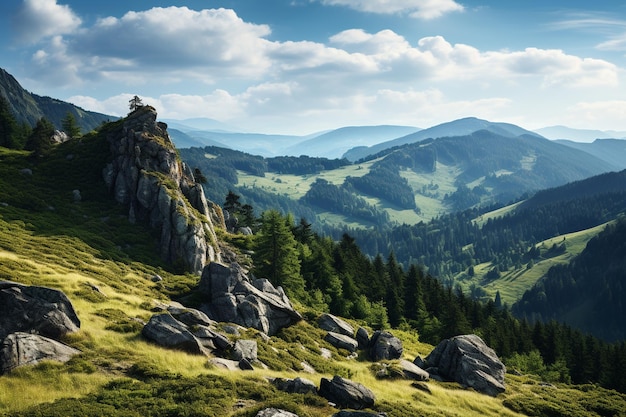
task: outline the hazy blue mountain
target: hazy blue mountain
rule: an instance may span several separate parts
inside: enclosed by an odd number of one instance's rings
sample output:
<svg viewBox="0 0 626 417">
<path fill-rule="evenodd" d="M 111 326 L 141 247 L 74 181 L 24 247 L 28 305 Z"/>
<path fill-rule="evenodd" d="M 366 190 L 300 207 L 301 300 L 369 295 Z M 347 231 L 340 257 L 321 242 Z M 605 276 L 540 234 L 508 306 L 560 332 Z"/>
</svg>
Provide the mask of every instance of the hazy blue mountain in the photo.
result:
<svg viewBox="0 0 626 417">
<path fill-rule="evenodd" d="M 206 147 L 204 146 L 216 146 L 225 147 L 225 145 L 216 142 L 212 143 L 207 143 L 211 141 L 201 141 L 190 136 L 182 131 L 168 126 L 168 132 L 176 148 Z"/>
<path fill-rule="evenodd" d="M 555 142 L 577 149 L 584 151 L 607 162 L 608 163 L 622 169 L 626 168 L 626 139 L 597 139 L 591 143 L 585 143 L 568 140 L 555 140 Z"/>
<path fill-rule="evenodd" d="M 287 149 L 287 155 L 295 155 L 293 156 L 305 155 L 319 157 L 324 157 L 332 159 L 341 158 L 344 153 L 355 146 L 372 146 L 376 144 L 407 135 L 419 131 L 420 128 L 409 126 L 380 125 L 378 126 L 349 126 L 329 131 L 299 143 Z"/>
<path fill-rule="evenodd" d="M 196 131 L 230 132 L 241 132 L 242 129 L 219 121 L 214 119 L 206 118 L 191 118 L 187 119 L 163 119 L 164 122 L 168 124 L 168 127 L 180 130 L 185 133 Z"/>
<path fill-rule="evenodd" d="M 74 116 L 83 133 L 88 132 L 99 126 L 104 122 L 117 120 L 119 117 L 88 111 L 83 109 L 70 103 L 49 97 L 39 96 L 31 93 L 24 89 L 14 77 L 0 67 L 0 94 L 6 98 L 17 121 L 21 123 L 26 123 L 33 126 L 43 117 L 50 121 L 57 129 L 61 129 L 62 121 L 69 111 Z"/>
<path fill-rule="evenodd" d="M 597 139 L 620 138 L 626 138 L 626 132 L 612 131 L 606 131 L 587 129 L 576 129 L 563 126 L 550 126 L 533 131 L 549 139 L 565 139 L 577 142 L 591 142 Z"/>
<path fill-rule="evenodd" d="M 421 130 L 417 132 L 372 146 L 354 148 L 345 153 L 343 156 L 352 161 L 358 160 L 390 148 L 403 145 L 418 142 L 430 138 L 434 139 L 444 137 L 465 136 L 481 130 L 485 130 L 504 137 L 514 137 L 525 135 L 540 136 L 540 135 L 509 123 L 498 123 L 480 119 L 473 117 L 469 117 L 445 123 Z"/>
<path fill-rule="evenodd" d="M 191 131 L 185 133 L 195 140 L 205 144 L 204 146 L 218 146 L 243 151 L 250 154 L 268 157 L 286 155 L 286 149 L 303 140 L 301 136 L 280 135 L 253 133 L 220 132 L 210 131 Z"/>
</svg>

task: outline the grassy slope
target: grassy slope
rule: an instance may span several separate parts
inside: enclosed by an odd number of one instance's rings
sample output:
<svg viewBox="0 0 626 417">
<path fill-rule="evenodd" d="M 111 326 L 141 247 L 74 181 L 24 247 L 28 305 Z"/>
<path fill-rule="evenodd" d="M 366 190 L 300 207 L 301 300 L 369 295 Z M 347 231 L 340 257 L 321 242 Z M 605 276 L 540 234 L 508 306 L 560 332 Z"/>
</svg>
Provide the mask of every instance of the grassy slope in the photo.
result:
<svg viewBox="0 0 626 417">
<path fill-rule="evenodd" d="M 567 264 L 585 249 L 587 242 L 601 232 L 607 224 L 603 224 L 592 228 L 580 231 L 557 236 L 538 243 L 536 246 L 546 251 L 554 245 L 565 243 L 565 252 L 554 256 L 544 256 L 529 268 L 525 265 L 520 269 L 513 268 L 501 274 L 501 278 L 491 281 L 487 281 L 485 275 L 494 267 L 491 262 L 475 265 L 475 276 L 471 278 L 464 272 L 457 276 L 457 280 L 466 291 L 473 284 L 481 286 L 492 300 L 498 290 L 501 294 L 502 302 L 510 305 L 519 300 L 525 291 L 533 286 L 537 281 L 543 277 L 552 266 L 559 264 Z M 473 221 L 483 226 L 489 219 L 500 217 L 514 210 L 521 202 L 486 213 Z"/>
<path fill-rule="evenodd" d="M 417 213 L 413 210 L 400 210 L 385 203 L 379 199 L 365 195 L 361 195 L 367 202 L 380 209 L 387 211 L 391 220 L 399 223 L 414 224 L 431 219 L 450 211 L 442 202 L 443 196 L 447 193 L 453 193 L 456 189 L 454 182 L 458 172 L 457 167 L 449 167 L 438 162 L 436 175 L 427 173 L 418 174 L 410 170 L 404 170 L 399 173 L 405 178 L 414 191 L 416 204 L 421 212 Z M 272 193 L 283 195 L 295 200 L 304 196 L 316 179 L 321 178 L 326 180 L 335 185 L 342 185 L 348 176 L 359 177 L 366 175 L 369 171 L 372 164 L 379 160 L 372 160 L 364 163 L 342 167 L 334 170 L 324 171 L 316 175 L 296 175 L 272 173 L 268 173 L 263 177 L 254 176 L 238 170 L 238 186 L 257 187 Z M 320 216 L 326 223 L 341 225 L 348 224 L 352 227 L 364 227 L 359 222 L 349 218 L 328 213 Z M 421 190 L 428 186 L 437 188 L 428 194 L 423 194 Z M 207 154 L 209 158 L 214 156 Z"/>
<path fill-rule="evenodd" d="M 82 322 L 80 333 L 66 337 L 65 342 L 80 349 L 83 353 L 66 364 L 47 363 L 21 369 L 0 378 L 0 415 L 133 415 L 130 410 L 140 410 L 145 415 L 220 415 L 252 416 L 263 406 L 281 406 L 304 416 L 328 416 L 336 411 L 318 397 L 279 393 L 266 383 L 265 377 L 306 377 L 318 384 L 321 378 L 339 374 L 360 382 L 372 389 L 377 397 L 377 409 L 393 415 L 416 416 L 520 416 L 503 405 L 508 401 L 516 407 L 537 407 L 545 401 L 552 410 L 565 407 L 568 402 L 558 398 L 604 399 L 611 393 L 590 387 L 587 392 L 571 387 L 551 388 L 549 393 L 534 378 L 507 376 L 508 392 L 495 399 L 460 388 L 457 384 L 425 383 L 430 393 L 414 388 L 409 381 L 381 381 L 375 379 L 365 361 L 344 359 L 345 352 L 336 351 L 322 341 L 323 332 L 306 321 L 286 330 L 267 344 L 260 343 L 259 356 L 272 369 L 230 373 L 209 367 L 206 358 L 160 348 L 143 340 L 134 318 L 148 320 L 154 301 L 186 293 L 198 281 L 196 276 L 172 274 L 157 261 L 153 235 L 139 226 L 128 224 L 121 208 L 102 197 L 102 185 L 97 178 L 101 146 L 86 139 L 82 145 L 70 144 L 57 150 L 50 163 L 30 164 L 26 154 L 0 150 L 0 204 L 0 227 L 0 278 L 62 289 L 72 301 Z M 395 334 L 404 341 L 406 359 L 428 354 L 432 346 L 420 343 L 416 334 L 397 330 Z M 305 360 L 319 371 L 313 375 L 296 371 Z M 333 351 L 333 360 L 323 360 L 319 354 L 320 346 Z M 85 199 L 79 203 L 72 202 L 71 191 L 80 188 Z M 626 400 L 621 396 L 611 402 L 626 410 Z M 23 176 L 17 172 L 24 167 L 32 168 L 33 176 Z M 157 272 L 165 281 L 156 285 L 149 278 Z M 246 331 L 243 337 L 258 338 L 254 331 Z M 93 291 L 87 283 L 98 286 L 102 294 Z"/>
</svg>

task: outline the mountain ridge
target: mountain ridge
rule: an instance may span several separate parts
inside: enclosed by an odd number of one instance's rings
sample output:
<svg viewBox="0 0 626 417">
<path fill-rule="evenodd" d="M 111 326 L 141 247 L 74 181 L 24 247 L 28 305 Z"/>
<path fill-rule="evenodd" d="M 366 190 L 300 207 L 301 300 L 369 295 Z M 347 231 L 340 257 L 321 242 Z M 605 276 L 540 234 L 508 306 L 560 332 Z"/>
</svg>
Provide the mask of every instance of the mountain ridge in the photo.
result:
<svg viewBox="0 0 626 417">
<path fill-rule="evenodd" d="M 77 125 L 81 127 L 83 133 L 89 132 L 104 123 L 119 119 L 117 117 L 95 112 L 85 110 L 75 105 L 54 98 L 36 95 L 25 90 L 14 77 L 5 70 L 0 67 L 0 94 L 6 98 L 17 121 L 21 123 L 26 123 L 30 126 L 34 126 L 40 118 L 44 117 L 50 121 L 57 129 L 62 130 L 62 122 L 69 112 L 74 116 Z"/>
</svg>

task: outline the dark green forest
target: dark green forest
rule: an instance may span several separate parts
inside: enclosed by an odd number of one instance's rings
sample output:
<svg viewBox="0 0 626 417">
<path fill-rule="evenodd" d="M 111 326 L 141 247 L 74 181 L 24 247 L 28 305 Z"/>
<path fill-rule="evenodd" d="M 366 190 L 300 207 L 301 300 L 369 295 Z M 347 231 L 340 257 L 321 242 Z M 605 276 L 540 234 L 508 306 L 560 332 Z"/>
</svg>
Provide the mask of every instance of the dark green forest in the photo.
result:
<svg viewBox="0 0 626 417">
<path fill-rule="evenodd" d="M 595 334 L 605 340 L 618 341 L 626 339 L 626 332 L 623 321 L 626 316 L 626 303 L 623 298 L 626 291 L 626 227 L 626 218 L 622 217 L 614 224 L 608 225 L 605 230 L 587 244 L 586 250 L 568 265 L 558 265 L 551 268 L 546 277 L 539 282 L 530 290 L 526 292 L 520 301 L 513 305 L 513 313 L 520 317 L 527 317 L 533 321 L 547 321 L 566 316 L 568 323 L 583 331 Z"/>
<path fill-rule="evenodd" d="M 414 264 L 406 268 L 401 267 L 393 253 L 385 258 L 379 255 L 372 259 L 361 251 L 355 239 L 345 233 L 338 242 L 313 232 L 305 219 L 296 224 L 292 218 L 274 211 L 261 217 L 259 234 L 247 241 L 246 248 L 265 248 L 255 255 L 255 265 L 265 265 L 256 272 L 265 272 L 277 284 L 283 285 L 289 296 L 318 310 L 365 321 L 374 328 L 394 327 L 417 329 L 421 341 L 436 344 L 444 338 L 470 333 L 477 334 L 513 367 L 532 361 L 548 380 L 580 384 L 592 382 L 624 392 L 626 388 L 626 342 L 609 343 L 569 326 L 552 320 L 545 322 L 515 318 L 511 311 L 494 301 L 482 302 L 471 299 L 458 289 L 443 285 L 440 280 Z M 284 249 L 280 262 L 283 273 L 267 272 L 275 251 L 266 251 L 268 242 L 274 242 Z M 608 228 L 605 234 L 621 241 L 620 251 L 624 249 L 624 231 L 626 222 L 622 221 L 614 230 L 623 230 L 618 235 Z M 622 278 L 626 269 L 623 262 L 607 270 Z"/>
</svg>

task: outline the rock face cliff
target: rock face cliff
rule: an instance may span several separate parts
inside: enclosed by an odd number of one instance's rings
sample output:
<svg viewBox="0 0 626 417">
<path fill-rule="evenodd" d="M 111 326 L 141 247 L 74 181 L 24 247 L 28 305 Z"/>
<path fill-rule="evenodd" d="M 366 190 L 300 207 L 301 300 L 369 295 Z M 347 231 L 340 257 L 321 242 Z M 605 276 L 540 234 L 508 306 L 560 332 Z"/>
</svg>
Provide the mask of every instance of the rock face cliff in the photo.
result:
<svg viewBox="0 0 626 417">
<path fill-rule="evenodd" d="M 113 159 L 102 171 L 106 183 L 117 202 L 129 206 L 129 221 L 134 222 L 148 222 L 152 228 L 160 229 L 160 249 L 162 258 L 171 263 L 180 265 L 190 272 L 200 273 L 205 265 L 212 261 L 220 261 L 220 253 L 213 224 L 213 220 L 221 217 L 214 211 L 220 209 L 207 202 L 201 184 L 195 182 L 192 170 L 179 159 L 174 146 L 167 132 L 167 125 L 156 121 L 157 115 L 156 110 L 150 106 L 142 106 L 130 114 L 115 128 L 106 133 Z"/>
</svg>

